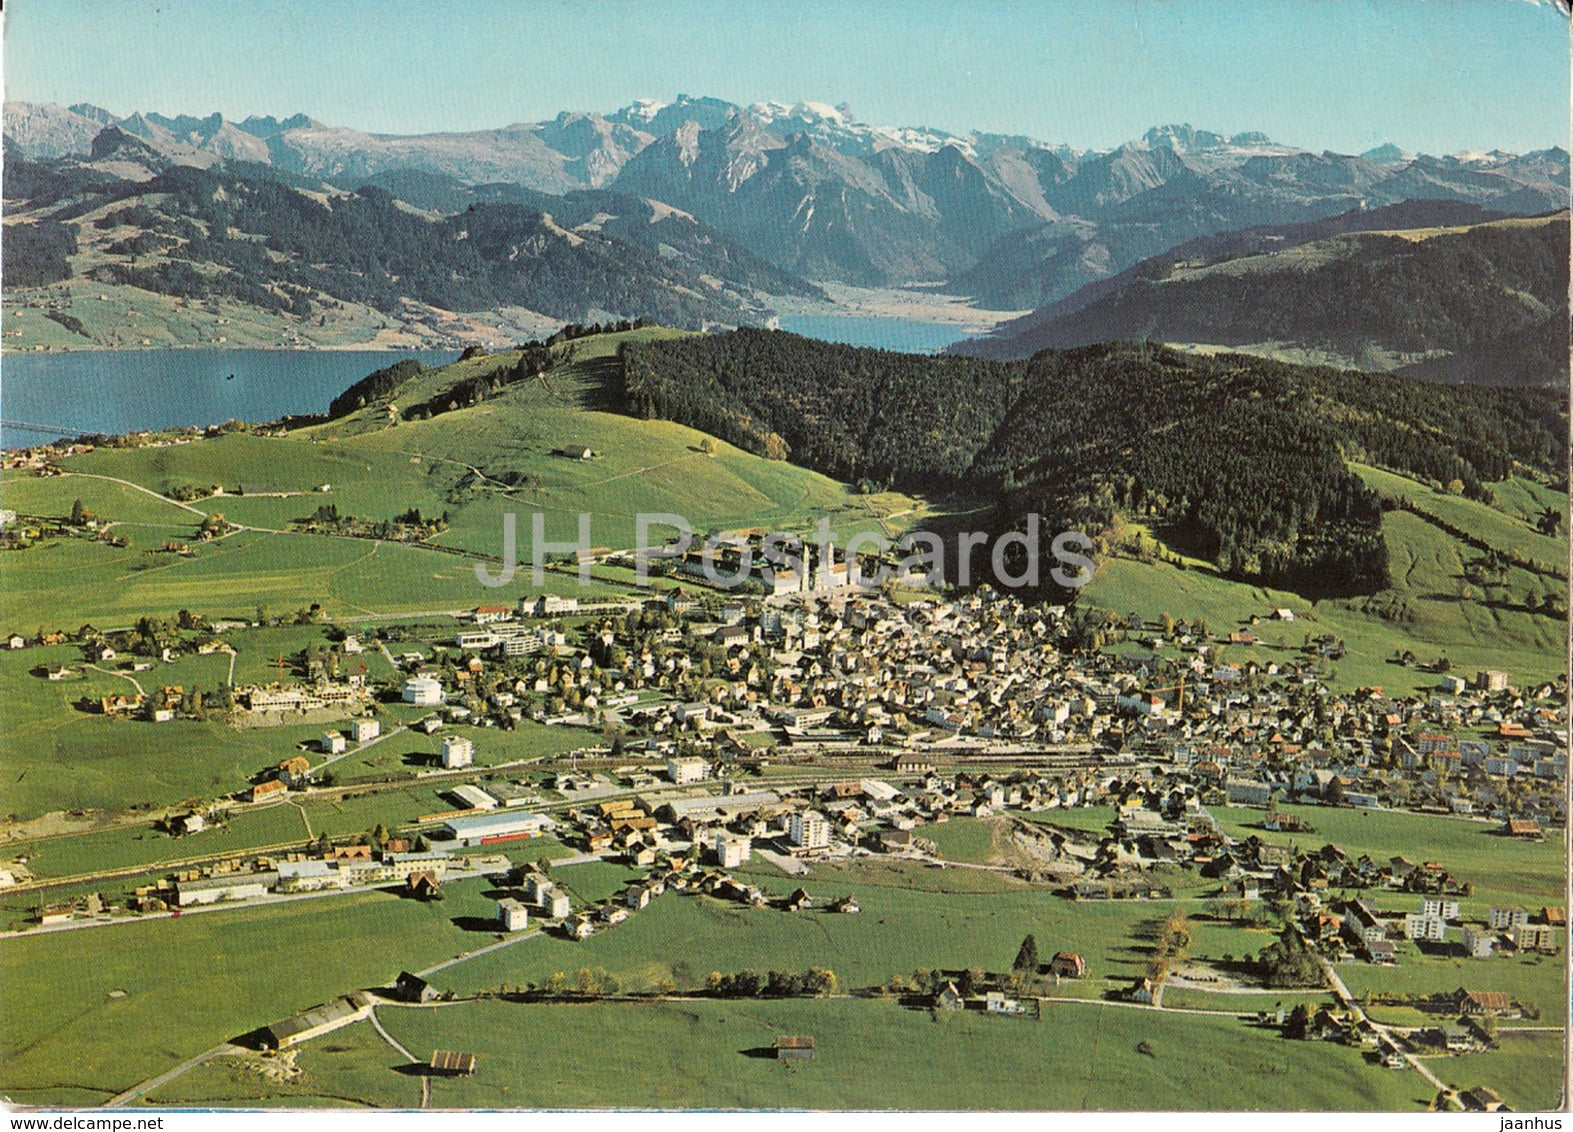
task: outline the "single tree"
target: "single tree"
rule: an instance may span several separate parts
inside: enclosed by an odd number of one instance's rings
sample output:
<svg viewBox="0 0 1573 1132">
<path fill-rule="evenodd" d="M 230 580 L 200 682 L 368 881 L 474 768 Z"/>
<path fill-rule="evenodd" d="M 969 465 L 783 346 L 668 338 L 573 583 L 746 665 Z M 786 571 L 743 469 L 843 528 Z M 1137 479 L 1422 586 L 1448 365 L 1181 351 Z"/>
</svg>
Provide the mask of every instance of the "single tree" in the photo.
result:
<svg viewBox="0 0 1573 1132">
<path fill-rule="evenodd" d="M 1037 943 L 1033 934 L 1028 934 L 1024 939 L 1019 949 L 1013 965 L 1013 970 L 1019 973 L 1028 974 L 1036 974 L 1039 968 L 1039 956 Z"/>
</svg>

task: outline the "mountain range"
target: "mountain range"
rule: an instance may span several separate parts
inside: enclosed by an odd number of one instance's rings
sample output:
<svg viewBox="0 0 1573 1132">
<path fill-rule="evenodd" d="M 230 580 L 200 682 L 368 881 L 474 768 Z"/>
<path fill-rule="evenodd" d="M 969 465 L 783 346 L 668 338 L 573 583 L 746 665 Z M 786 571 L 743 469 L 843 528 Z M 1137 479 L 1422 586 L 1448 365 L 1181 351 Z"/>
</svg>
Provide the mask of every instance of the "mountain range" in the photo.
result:
<svg viewBox="0 0 1573 1132">
<path fill-rule="evenodd" d="M 681 210 L 796 277 L 873 286 L 939 282 L 993 309 L 1025 309 L 1052 302 L 1192 239 L 1251 226 L 1301 223 L 1417 199 L 1464 202 L 1503 213 L 1529 215 L 1567 207 L 1568 154 L 1558 147 L 1527 154 L 1411 155 L 1389 144 L 1358 155 L 1308 152 L 1253 132 L 1226 135 L 1182 125 L 1161 126 L 1111 150 L 1080 150 L 1024 137 L 866 124 L 844 106 L 760 102 L 747 106 L 686 94 L 670 102 L 640 101 L 609 114 L 564 111 L 552 119 L 487 130 L 395 136 L 324 125 L 304 115 L 244 119 L 139 113 L 122 118 L 94 106 L 6 103 L 3 131 L 8 154 L 32 161 L 69 160 L 117 177 L 144 180 L 174 165 L 210 166 L 242 162 L 348 189 L 393 175 L 432 174 L 470 186 L 504 183 L 551 195 L 592 188 L 652 199 Z"/>
</svg>

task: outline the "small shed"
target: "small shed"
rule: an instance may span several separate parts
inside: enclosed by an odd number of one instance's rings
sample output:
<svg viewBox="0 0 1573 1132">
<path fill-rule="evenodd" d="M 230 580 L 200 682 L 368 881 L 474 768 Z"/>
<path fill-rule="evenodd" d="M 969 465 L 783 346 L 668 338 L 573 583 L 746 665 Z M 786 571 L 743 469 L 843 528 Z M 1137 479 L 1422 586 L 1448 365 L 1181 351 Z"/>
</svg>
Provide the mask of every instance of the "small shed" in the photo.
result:
<svg viewBox="0 0 1573 1132">
<path fill-rule="evenodd" d="M 776 1059 L 786 1061 L 811 1061 L 815 1055 L 815 1042 L 813 1036 L 781 1036 L 776 1038 L 773 1047 Z"/>
<path fill-rule="evenodd" d="M 429 1066 L 432 1073 L 448 1076 L 473 1075 L 476 1069 L 477 1057 L 474 1053 L 442 1050 L 433 1051 Z"/>
</svg>

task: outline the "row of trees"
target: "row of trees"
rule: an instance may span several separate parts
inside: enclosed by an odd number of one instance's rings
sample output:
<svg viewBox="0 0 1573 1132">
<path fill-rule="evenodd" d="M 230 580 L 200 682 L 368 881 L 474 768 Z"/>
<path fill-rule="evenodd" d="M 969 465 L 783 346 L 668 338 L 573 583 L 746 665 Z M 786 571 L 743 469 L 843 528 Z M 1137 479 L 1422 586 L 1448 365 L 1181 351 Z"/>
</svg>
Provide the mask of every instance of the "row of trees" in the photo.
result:
<svg viewBox="0 0 1573 1132">
<path fill-rule="evenodd" d="M 1192 930 L 1187 916 L 1182 909 L 1175 908 L 1157 928 L 1147 966 L 1147 975 L 1156 984 L 1161 983 L 1173 967 L 1184 962 L 1189 955 L 1192 938 Z"/>
<path fill-rule="evenodd" d="M 825 968 L 811 967 L 802 972 L 772 971 L 761 973 L 748 969 L 729 974 L 713 971 L 707 976 L 705 990 L 707 994 L 722 998 L 781 997 L 830 997 L 839 993 L 839 981 L 834 972 Z"/>
</svg>

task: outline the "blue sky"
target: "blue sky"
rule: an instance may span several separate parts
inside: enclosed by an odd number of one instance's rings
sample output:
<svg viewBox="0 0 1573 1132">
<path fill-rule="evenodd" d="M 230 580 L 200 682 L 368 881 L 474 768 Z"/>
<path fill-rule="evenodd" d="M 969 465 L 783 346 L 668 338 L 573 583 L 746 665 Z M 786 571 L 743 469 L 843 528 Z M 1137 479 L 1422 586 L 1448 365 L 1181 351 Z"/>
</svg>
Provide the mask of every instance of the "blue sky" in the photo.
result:
<svg viewBox="0 0 1573 1132">
<path fill-rule="evenodd" d="M 1526 0 L 1274 0 L 760 0 L 753 2 L 431 0 L 13 0 L 5 6 L 5 94 L 8 99 L 96 103 L 116 112 L 309 114 L 327 123 L 388 132 L 481 128 L 550 116 L 560 109 L 610 110 L 640 97 L 711 94 L 743 103 L 763 99 L 847 102 L 864 121 L 1018 133 L 1081 146 L 1111 146 L 1163 122 L 1185 122 L 1227 132 L 1258 128 L 1285 142 L 1352 153 L 1386 141 L 1430 153 L 1498 147 L 1518 151 L 1566 143 L 1569 129 L 1569 22 L 1554 5 Z"/>
</svg>

